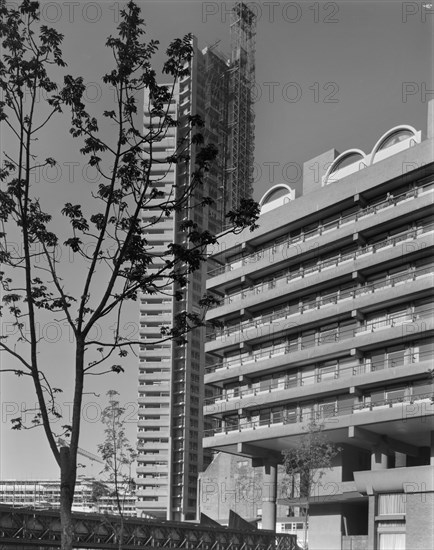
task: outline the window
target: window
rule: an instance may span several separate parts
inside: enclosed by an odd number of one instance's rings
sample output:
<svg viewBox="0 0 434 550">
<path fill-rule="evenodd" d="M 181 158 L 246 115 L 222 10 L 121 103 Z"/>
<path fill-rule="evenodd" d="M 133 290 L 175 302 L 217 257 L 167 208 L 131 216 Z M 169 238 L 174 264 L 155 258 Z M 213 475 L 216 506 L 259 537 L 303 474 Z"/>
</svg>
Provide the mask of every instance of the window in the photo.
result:
<svg viewBox="0 0 434 550">
<path fill-rule="evenodd" d="M 336 414 L 337 406 L 336 401 L 329 401 L 331 402 L 327 402 L 321 403 L 319 405 L 319 413 L 321 418 L 327 418 L 334 417 Z"/>
<path fill-rule="evenodd" d="M 413 136 L 414 135 L 412 131 L 406 130 L 399 130 L 391 135 L 383 141 L 384 142 L 380 145 L 379 150 L 383 150 L 392 146 Z"/>
<path fill-rule="evenodd" d="M 352 153 L 344 154 L 342 157 L 333 167 L 330 172 L 330 174 L 345 167 L 349 166 L 354 163 L 358 161 L 362 161 L 363 157 L 360 153 L 356 152 L 350 152 Z"/>
<path fill-rule="evenodd" d="M 406 546 L 406 537 L 405 533 L 379 533 L 379 547 L 378 545 L 379 550 L 405 550 Z"/>
<path fill-rule="evenodd" d="M 319 340 L 321 344 L 333 343 L 337 341 L 338 335 L 338 323 L 334 323 L 323 327 L 321 327 L 320 332 L 320 340 Z"/>
<path fill-rule="evenodd" d="M 372 356 L 367 358 L 368 363 L 370 362 L 371 367 L 372 371 L 374 371 L 384 369 L 385 359 L 385 354 L 384 350 L 379 350 L 381 351 L 374 352 L 370 355 Z"/>
<path fill-rule="evenodd" d="M 387 349 L 386 358 L 387 356 L 387 367 L 392 368 L 396 367 L 403 366 L 405 362 L 405 350 L 404 346 L 396 346 Z"/>
<path fill-rule="evenodd" d="M 385 397 L 390 403 L 390 401 L 395 402 L 403 401 L 404 398 L 406 393 L 407 388 L 405 387 L 398 387 L 400 388 L 395 388 L 388 390 L 387 389 L 385 393 Z"/>
<path fill-rule="evenodd" d="M 336 361 L 332 361 L 324 363 L 324 365 L 319 368 L 318 377 L 318 381 L 321 381 L 333 379 L 337 377 L 337 366 Z"/>
</svg>

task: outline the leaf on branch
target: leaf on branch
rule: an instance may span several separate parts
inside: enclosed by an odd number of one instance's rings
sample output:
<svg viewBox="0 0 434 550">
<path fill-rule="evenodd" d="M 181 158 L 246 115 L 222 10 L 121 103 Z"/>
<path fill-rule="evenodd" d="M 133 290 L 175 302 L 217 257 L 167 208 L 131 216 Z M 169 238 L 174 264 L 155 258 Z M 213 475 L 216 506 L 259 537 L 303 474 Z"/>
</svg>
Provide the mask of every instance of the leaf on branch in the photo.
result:
<svg viewBox="0 0 434 550">
<path fill-rule="evenodd" d="M 7 294 L 3 296 L 2 301 L 7 304 L 14 303 L 21 300 L 22 298 L 21 296 L 17 294 L 11 293 L 12 294 Z"/>
<path fill-rule="evenodd" d="M 260 215 L 260 207 L 258 203 L 251 199 L 242 198 L 238 209 L 231 211 L 226 214 L 226 218 L 228 218 L 230 224 L 236 229 L 246 229 L 248 226 L 251 232 L 259 226 L 255 223 Z"/>
<path fill-rule="evenodd" d="M 81 207 L 80 205 L 72 205 L 72 203 L 67 202 L 65 206 L 61 211 L 62 214 L 69 217 L 73 219 L 78 218 L 82 218 L 82 214 Z"/>
<path fill-rule="evenodd" d="M 196 156 L 195 160 L 195 164 L 205 171 L 209 171 L 209 164 L 217 158 L 218 154 L 218 149 L 212 142 L 201 149 Z"/>
<path fill-rule="evenodd" d="M 199 306 L 202 307 L 209 308 L 211 307 L 220 305 L 221 301 L 221 300 L 214 296 L 209 294 L 205 294 L 199 301 Z"/>
<path fill-rule="evenodd" d="M 11 419 L 11 423 L 13 424 L 12 429 L 16 430 L 20 430 L 24 427 L 22 421 L 22 417 L 16 417 L 18 418 Z"/>
<path fill-rule="evenodd" d="M 204 142 L 204 138 L 202 134 L 194 134 L 191 140 L 192 144 L 203 144 Z"/>
<path fill-rule="evenodd" d="M 77 252 L 80 250 L 80 246 L 82 243 L 81 239 L 80 239 L 77 237 L 74 237 L 67 239 L 64 243 L 65 246 L 70 246 L 73 251 L 73 252 Z"/>
<path fill-rule="evenodd" d="M 197 115 L 189 115 L 188 118 L 189 123 L 191 127 L 197 126 L 200 127 L 204 127 L 205 125 L 204 120 L 200 117 L 202 116 L 195 114 Z"/>
<path fill-rule="evenodd" d="M 118 373 L 125 372 L 124 368 L 120 365 L 112 365 L 111 370 L 116 373 Z"/>
</svg>

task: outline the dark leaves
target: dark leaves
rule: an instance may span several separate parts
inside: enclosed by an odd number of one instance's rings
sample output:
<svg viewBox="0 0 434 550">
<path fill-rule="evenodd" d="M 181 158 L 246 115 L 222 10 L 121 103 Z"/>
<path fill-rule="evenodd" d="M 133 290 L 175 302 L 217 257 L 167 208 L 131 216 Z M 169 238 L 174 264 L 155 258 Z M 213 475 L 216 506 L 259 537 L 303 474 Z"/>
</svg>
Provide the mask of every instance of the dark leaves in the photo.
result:
<svg viewBox="0 0 434 550">
<path fill-rule="evenodd" d="M 112 365 L 111 367 L 111 371 L 116 373 L 119 374 L 126 371 L 124 369 L 121 365 Z"/>
<path fill-rule="evenodd" d="M 238 209 L 231 211 L 226 214 L 226 218 L 228 218 L 230 224 L 236 229 L 244 229 L 248 227 L 251 232 L 259 226 L 255 223 L 259 216 L 260 212 L 260 208 L 258 204 L 252 199 L 242 198 Z"/>
<path fill-rule="evenodd" d="M 65 246 L 69 246 L 73 251 L 74 252 L 78 252 L 80 249 L 81 244 L 82 246 L 82 240 L 77 237 L 73 237 L 68 239 L 64 242 Z"/>
</svg>

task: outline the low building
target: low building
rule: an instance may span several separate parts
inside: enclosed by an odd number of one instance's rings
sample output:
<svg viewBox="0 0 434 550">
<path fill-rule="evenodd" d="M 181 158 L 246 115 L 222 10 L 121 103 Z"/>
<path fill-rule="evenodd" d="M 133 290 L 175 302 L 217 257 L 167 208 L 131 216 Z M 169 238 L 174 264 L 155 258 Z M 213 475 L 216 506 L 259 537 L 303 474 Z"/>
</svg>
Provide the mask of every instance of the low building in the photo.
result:
<svg viewBox="0 0 434 550">
<path fill-rule="evenodd" d="M 207 336 L 206 394 L 205 417 L 215 426 L 205 433 L 204 448 L 247 458 L 263 468 L 262 483 L 273 490 L 262 502 L 263 527 L 272 529 L 276 523 L 277 472 L 282 450 L 296 446 L 312 421 L 321 426 L 326 437 L 342 449 L 310 498 L 309 543 L 310 550 L 335 550 L 358 546 L 371 549 L 434 548 L 434 387 L 430 371 L 433 367 L 434 302 L 432 291 L 434 224 L 432 205 L 434 188 L 433 121 L 434 102 L 430 102 L 426 134 L 405 124 L 393 128 L 378 139 L 369 154 L 354 148 L 339 154 L 334 149 L 304 164 L 303 194 L 295 200 L 284 186 L 276 187 L 263 198 L 258 230 L 227 236 L 212 253 L 212 260 L 221 264 L 209 274 L 207 289 L 222 301 L 208 313 L 208 321 L 219 321 L 221 325 Z M 290 507 L 301 504 L 295 497 L 281 501 Z"/>
<path fill-rule="evenodd" d="M 60 507 L 60 481 L 51 479 L 36 479 L 22 480 L 15 479 L 11 480 L 0 480 L 0 503 L 19 508 L 56 509 Z M 72 511 L 79 512 L 119 514 L 115 496 L 113 497 L 114 483 L 103 483 L 93 478 L 79 478 L 76 485 Z M 136 517 L 136 497 L 134 491 L 129 491 L 124 494 L 120 492 L 124 516 Z"/>
</svg>

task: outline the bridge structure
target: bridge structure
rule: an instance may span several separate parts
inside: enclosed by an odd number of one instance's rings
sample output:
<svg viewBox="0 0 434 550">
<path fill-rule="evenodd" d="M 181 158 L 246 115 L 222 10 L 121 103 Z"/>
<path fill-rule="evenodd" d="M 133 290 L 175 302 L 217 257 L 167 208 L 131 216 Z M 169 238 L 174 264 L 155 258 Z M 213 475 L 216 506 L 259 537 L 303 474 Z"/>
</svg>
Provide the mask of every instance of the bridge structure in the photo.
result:
<svg viewBox="0 0 434 550">
<path fill-rule="evenodd" d="M 194 550 L 293 550 L 297 548 L 295 535 L 277 534 L 271 531 L 225 527 L 217 525 L 213 522 L 195 523 L 185 523 L 169 521 L 129 518 L 124 520 L 123 550 L 152 549 L 160 548 Z M 29 550 L 60 549 L 61 529 L 59 510 L 36 510 L 28 508 L 15 508 L 0 504 L 0 549 Z M 75 539 L 74 548 L 89 549 L 118 549 L 118 537 L 120 529 L 120 517 L 100 514 L 74 513 L 73 518 Z"/>
</svg>

